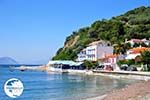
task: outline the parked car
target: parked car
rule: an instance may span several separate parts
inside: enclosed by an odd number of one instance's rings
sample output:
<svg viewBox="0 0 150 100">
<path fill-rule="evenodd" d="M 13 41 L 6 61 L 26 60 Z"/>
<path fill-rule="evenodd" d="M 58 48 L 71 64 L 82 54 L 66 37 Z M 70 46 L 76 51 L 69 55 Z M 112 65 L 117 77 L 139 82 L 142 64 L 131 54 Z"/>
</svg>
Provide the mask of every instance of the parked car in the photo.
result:
<svg viewBox="0 0 150 100">
<path fill-rule="evenodd" d="M 126 64 L 122 64 L 124 65 L 121 65 L 120 69 L 126 71 L 127 71 L 127 68 L 130 67 Z"/>
<path fill-rule="evenodd" d="M 101 65 L 95 68 L 97 70 L 103 70 L 104 69 L 104 65 Z"/>
<path fill-rule="evenodd" d="M 125 64 L 121 66 L 120 69 L 126 71 L 137 71 L 137 68 L 134 66 L 129 66 Z"/>
<path fill-rule="evenodd" d="M 136 67 L 134 66 L 129 66 L 127 69 L 127 71 L 138 71 Z"/>
</svg>

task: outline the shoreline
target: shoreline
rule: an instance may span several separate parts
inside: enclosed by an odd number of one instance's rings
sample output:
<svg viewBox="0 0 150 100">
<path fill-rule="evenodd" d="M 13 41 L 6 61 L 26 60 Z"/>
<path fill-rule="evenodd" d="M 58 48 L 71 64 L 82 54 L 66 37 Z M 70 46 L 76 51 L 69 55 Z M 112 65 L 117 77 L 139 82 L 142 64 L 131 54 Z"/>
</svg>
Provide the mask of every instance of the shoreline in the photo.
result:
<svg viewBox="0 0 150 100">
<path fill-rule="evenodd" d="M 91 97 L 83 100 L 103 100 L 106 96 L 107 98 L 107 94 L 104 94 L 104 95 L 93 97 Z"/>
<path fill-rule="evenodd" d="M 117 89 L 107 94 L 107 96 L 101 100 L 130 100 L 128 99 L 133 100 L 150 100 L 150 81 L 139 81 L 141 82 L 134 83 L 127 86 L 123 88 L 119 89 Z"/>
<path fill-rule="evenodd" d="M 146 81 L 150 80 L 150 76 L 145 76 L 141 75 L 143 76 L 139 75 L 125 74 L 118 74 L 104 73 L 92 73 L 95 75 L 105 76 L 118 79 L 122 78 L 127 79 L 132 79 L 137 80 Z"/>
<path fill-rule="evenodd" d="M 110 92 L 103 95 L 98 96 L 96 97 L 92 97 L 84 100 L 150 100 L 150 80 L 148 81 L 140 81 L 136 83 L 134 83 L 124 87 L 125 88 L 115 89 Z"/>
<path fill-rule="evenodd" d="M 150 80 L 150 72 L 146 72 L 130 71 L 101 71 L 103 70 L 99 71 L 85 70 L 74 70 L 70 69 L 66 72 L 69 74 L 79 74 L 92 75 L 107 76 L 107 77 L 120 79 L 121 78 L 129 79 L 140 80 L 146 81 Z M 12 67 L 12 69 L 16 69 L 22 71 L 30 70 L 35 71 L 43 71 L 49 73 L 53 73 L 57 72 L 60 73 L 64 73 L 60 71 L 53 71 L 49 70 L 47 66 L 45 65 L 41 66 L 33 66 L 35 67 L 29 66 L 24 66 L 16 67 Z"/>
<path fill-rule="evenodd" d="M 150 100 L 150 78 L 149 73 L 150 75 L 149 71 L 144 77 L 144 74 L 140 75 L 134 74 L 133 76 L 131 71 L 130 75 L 129 72 L 124 72 L 129 74 L 116 73 L 116 71 L 114 75 L 114 72 L 103 72 L 95 73 L 94 71 L 94 73 L 90 71 L 86 71 L 83 73 L 77 71 L 79 70 L 70 70 L 72 71 L 68 74 L 78 74 L 93 75 L 106 76 L 108 77 L 120 79 L 120 78 L 129 79 L 139 80 L 139 82 L 135 83 L 129 85 L 124 87 L 125 88 L 115 89 L 103 95 L 97 96 L 95 97 L 91 97 L 83 100 Z M 20 67 L 14 68 L 12 69 L 23 70 L 28 70 L 43 71 L 51 73 L 53 73 L 53 71 L 48 71 L 46 66 L 40 66 L 32 67 L 22 66 Z M 137 71 L 136 73 L 138 73 Z"/>
<path fill-rule="evenodd" d="M 23 71 L 29 70 L 38 71 L 46 71 L 46 69 L 47 71 L 46 66 L 33 66 L 35 67 L 31 66 L 21 66 L 19 67 L 10 67 L 11 69 Z"/>
</svg>

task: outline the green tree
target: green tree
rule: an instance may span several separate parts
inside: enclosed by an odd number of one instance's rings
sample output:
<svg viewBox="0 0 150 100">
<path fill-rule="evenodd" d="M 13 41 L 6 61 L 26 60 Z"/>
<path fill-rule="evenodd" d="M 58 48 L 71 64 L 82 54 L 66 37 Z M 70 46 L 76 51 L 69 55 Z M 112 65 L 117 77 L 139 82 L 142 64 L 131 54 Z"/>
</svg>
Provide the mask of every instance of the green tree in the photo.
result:
<svg viewBox="0 0 150 100">
<path fill-rule="evenodd" d="M 96 68 L 99 64 L 98 65 L 98 61 L 93 61 L 85 60 L 83 64 L 83 66 L 84 66 L 88 69 L 92 69 Z"/>
<path fill-rule="evenodd" d="M 93 65 L 91 61 L 85 60 L 83 64 L 84 67 L 85 65 L 86 69 L 92 69 L 93 67 Z"/>
<path fill-rule="evenodd" d="M 135 64 L 135 60 L 134 59 L 131 59 L 127 60 L 120 60 L 116 63 L 120 66 L 123 64 L 126 64 L 130 66 L 130 65 L 134 65 Z"/>
<path fill-rule="evenodd" d="M 141 39 L 144 38 L 148 38 L 149 40 L 150 34 L 150 7 L 146 7 L 142 6 L 143 7 L 136 8 L 126 13 L 119 16 L 113 17 L 112 19 L 106 20 L 100 20 L 96 21 L 93 23 L 88 27 L 81 28 L 76 31 L 72 32 L 72 34 L 66 38 L 63 48 L 59 49 L 55 56 L 53 58 L 54 60 L 59 59 L 59 60 L 63 59 L 63 60 L 67 59 L 74 60 L 77 56 L 76 54 L 80 52 L 80 50 L 86 47 L 90 43 L 99 40 L 109 41 L 112 45 L 117 44 L 118 46 L 113 47 L 115 48 L 114 53 L 119 54 L 121 53 L 124 54 L 128 48 L 131 48 L 127 45 L 123 45 L 124 40 L 127 39 L 129 40 L 133 38 Z M 134 47 L 138 47 L 139 45 L 139 44 L 135 44 Z M 142 44 L 140 45 L 144 46 L 144 44 Z M 148 46 L 150 47 L 150 43 Z M 67 49 L 71 49 L 71 51 L 69 50 Z"/>
<path fill-rule="evenodd" d="M 134 43 L 133 47 L 139 47 L 140 45 L 140 43 Z"/>
<path fill-rule="evenodd" d="M 141 46 L 143 47 L 147 47 L 149 46 L 144 43 L 141 43 Z"/>
<path fill-rule="evenodd" d="M 114 52 L 113 50 L 114 54 L 125 54 L 127 50 L 131 48 L 130 44 L 119 43 L 115 45 L 114 46 Z"/>
<path fill-rule="evenodd" d="M 149 71 L 150 71 L 150 51 L 145 51 L 141 53 L 141 56 L 143 64 L 147 65 L 146 66 L 146 70 Z"/>
</svg>

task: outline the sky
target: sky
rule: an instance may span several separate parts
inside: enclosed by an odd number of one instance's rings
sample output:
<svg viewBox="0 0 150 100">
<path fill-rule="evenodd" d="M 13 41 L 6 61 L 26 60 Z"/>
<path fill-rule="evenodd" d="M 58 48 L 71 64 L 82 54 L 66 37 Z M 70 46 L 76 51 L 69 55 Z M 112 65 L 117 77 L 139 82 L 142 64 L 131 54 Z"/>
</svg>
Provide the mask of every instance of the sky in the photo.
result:
<svg viewBox="0 0 150 100">
<path fill-rule="evenodd" d="M 78 29 L 83 27 L 90 26 L 94 21 L 104 19 L 109 19 L 114 16 L 122 14 L 128 11 L 141 6 L 150 6 L 150 0 L 0 0 L 0 57 L 11 57 L 20 63 L 31 64 L 31 63 L 40 64 L 38 63 L 46 64 L 55 54 L 58 49 L 63 46 L 66 37 L 70 35 L 73 31 L 77 31 Z"/>
</svg>

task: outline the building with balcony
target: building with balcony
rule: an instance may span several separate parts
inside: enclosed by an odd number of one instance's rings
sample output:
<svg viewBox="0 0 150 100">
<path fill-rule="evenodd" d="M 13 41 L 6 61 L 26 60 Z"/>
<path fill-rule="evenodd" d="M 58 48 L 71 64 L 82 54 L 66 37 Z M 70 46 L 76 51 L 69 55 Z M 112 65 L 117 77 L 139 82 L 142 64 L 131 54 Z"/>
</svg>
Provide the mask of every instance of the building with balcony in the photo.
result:
<svg viewBox="0 0 150 100">
<path fill-rule="evenodd" d="M 89 47 L 87 47 L 80 52 L 77 56 L 78 56 L 77 61 L 81 62 L 85 60 L 96 61 L 101 58 L 106 54 L 110 54 L 113 53 L 113 49 L 112 45 L 111 47 L 109 43 L 102 41 L 96 41 L 91 43 L 87 46 Z"/>
</svg>

